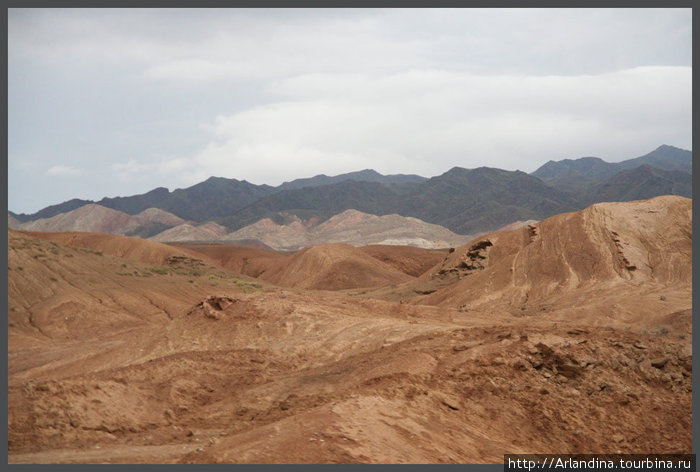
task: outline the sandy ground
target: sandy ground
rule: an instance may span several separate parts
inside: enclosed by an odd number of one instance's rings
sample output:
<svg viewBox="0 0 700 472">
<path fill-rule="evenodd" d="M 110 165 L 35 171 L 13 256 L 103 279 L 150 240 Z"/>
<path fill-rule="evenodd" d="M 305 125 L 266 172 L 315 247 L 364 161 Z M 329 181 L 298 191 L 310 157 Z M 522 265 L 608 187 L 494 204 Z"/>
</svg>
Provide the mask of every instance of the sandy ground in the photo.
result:
<svg viewBox="0 0 700 472">
<path fill-rule="evenodd" d="M 286 256 L 248 250 L 247 266 L 276 270 L 268 280 L 241 274 L 241 258 L 227 250 L 172 246 L 112 235 L 8 232 L 8 450 L 10 463 L 502 463 L 504 453 L 689 453 L 691 449 L 692 350 L 691 341 L 691 201 L 678 197 L 661 197 L 647 201 L 599 205 L 511 231 L 484 235 L 452 252 L 323 246 Z"/>
</svg>

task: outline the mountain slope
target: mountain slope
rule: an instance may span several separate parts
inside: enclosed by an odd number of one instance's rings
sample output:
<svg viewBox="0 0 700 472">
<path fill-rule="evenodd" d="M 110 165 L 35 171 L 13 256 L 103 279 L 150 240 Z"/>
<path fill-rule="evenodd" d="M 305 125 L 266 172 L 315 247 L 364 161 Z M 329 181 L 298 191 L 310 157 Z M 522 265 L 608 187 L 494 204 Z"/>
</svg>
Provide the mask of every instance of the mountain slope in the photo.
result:
<svg viewBox="0 0 700 472">
<path fill-rule="evenodd" d="M 72 199 L 59 204 L 49 206 L 33 214 L 16 214 L 10 211 L 9 214 L 22 223 L 39 219 L 48 218 L 77 209 L 83 206 L 95 202 L 88 200 L 76 199 Z"/>
<path fill-rule="evenodd" d="M 362 212 L 379 215 L 395 212 L 389 210 L 395 207 L 397 192 L 394 188 L 374 182 L 359 182 L 351 180 L 347 180 L 340 183 L 316 187 L 288 190 L 284 190 L 262 198 L 226 218 L 221 218 L 217 222 L 226 226 L 233 231 L 256 222 L 262 218 L 275 218 L 279 212 L 291 213 L 305 219 L 315 216 L 323 220 L 348 209 L 355 209 Z"/>
<path fill-rule="evenodd" d="M 127 197 L 106 198 L 99 201 L 101 205 L 131 214 L 136 214 L 149 207 L 161 208 L 185 219 L 200 222 L 219 217 L 229 215 L 262 197 L 273 192 L 274 188 L 266 185 L 257 186 L 246 181 L 216 177 L 211 177 L 205 181 L 184 189 L 177 189 L 170 193 L 162 187 L 142 195 Z"/>
<path fill-rule="evenodd" d="M 95 232 L 128 235 L 135 235 L 146 237 L 158 233 L 171 226 L 185 223 L 182 219 L 161 209 L 151 208 L 143 211 L 137 215 L 131 215 L 95 204 L 88 204 L 68 212 L 59 214 L 49 218 L 40 219 L 20 224 L 17 228 L 32 231 L 47 231 L 51 232 L 66 231 L 74 231 Z"/>
<path fill-rule="evenodd" d="M 484 167 L 470 170 L 457 167 L 443 174 L 415 187 L 411 193 L 402 197 L 397 207 L 398 213 L 419 218 L 429 222 L 442 225 L 459 234 L 466 234 L 492 230 L 517 220 L 542 219 L 547 216 L 576 209 L 576 201 L 568 195 L 545 185 L 541 180 L 519 171 L 514 172 Z"/>
<path fill-rule="evenodd" d="M 216 241 L 228 239 L 227 236 L 228 232 L 226 228 L 213 222 L 196 225 L 186 223 L 172 227 L 149 238 L 154 241 L 163 242 L 194 241 Z"/>
<path fill-rule="evenodd" d="M 692 173 L 692 152 L 690 151 L 667 145 L 662 145 L 653 151 L 643 156 L 636 158 L 623 161 L 618 164 L 623 169 L 631 169 L 646 164 L 663 170 L 672 171 L 680 171 Z"/>
<path fill-rule="evenodd" d="M 649 165 L 664 171 L 678 171 L 692 173 L 692 152 L 667 145 L 663 145 L 643 156 L 615 163 L 611 163 L 595 157 L 587 157 L 576 159 L 566 159 L 558 161 L 549 161 L 531 174 L 541 179 L 549 185 L 560 190 L 571 193 L 588 192 L 590 186 L 612 177 L 620 171 L 637 168 L 643 165 Z M 653 195 L 649 194 L 646 198 L 662 194 L 657 193 Z"/>
<path fill-rule="evenodd" d="M 646 199 L 661 195 L 677 195 L 692 198 L 692 175 L 682 171 L 664 171 L 648 165 L 643 165 L 629 170 L 624 170 L 605 180 L 591 185 L 582 197 L 585 204 L 591 204 L 599 202 L 620 202 Z"/>
</svg>

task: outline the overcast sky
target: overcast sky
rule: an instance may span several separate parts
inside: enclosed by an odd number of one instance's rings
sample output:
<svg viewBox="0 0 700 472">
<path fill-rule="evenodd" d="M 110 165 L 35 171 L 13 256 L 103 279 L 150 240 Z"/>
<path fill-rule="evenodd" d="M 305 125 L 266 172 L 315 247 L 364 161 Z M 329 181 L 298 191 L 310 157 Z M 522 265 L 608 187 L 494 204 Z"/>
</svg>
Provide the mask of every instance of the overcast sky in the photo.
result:
<svg viewBox="0 0 700 472">
<path fill-rule="evenodd" d="M 273 185 L 322 173 L 329 175 L 369 168 L 385 173 L 416 173 L 430 178 L 456 166 L 469 168 L 487 166 L 531 172 L 549 160 L 595 156 L 614 162 L 643 155 L 664 143 L 691 150 L 692 28 L 690 9 L 464 9 L 318 10 L 10 9 L 8 24 L 8 209 L 28 213 L 73 198 L 98 199 L 102 197 L 142 193 L 160 185 L 172 189 L 190 186 L 213 175 Z"/>
</svg>

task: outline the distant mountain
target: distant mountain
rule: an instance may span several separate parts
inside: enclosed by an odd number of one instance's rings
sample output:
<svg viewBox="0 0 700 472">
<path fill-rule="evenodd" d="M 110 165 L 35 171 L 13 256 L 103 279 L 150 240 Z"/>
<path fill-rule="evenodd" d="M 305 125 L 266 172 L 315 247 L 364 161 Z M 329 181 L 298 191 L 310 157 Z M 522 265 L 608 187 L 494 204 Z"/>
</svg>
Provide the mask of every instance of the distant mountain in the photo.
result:
<svg viewBox="0 0 700 472">
<path fill-rule="evenodd" d="M 157 208 L 188 222 L 189 226 L 168 233 L 167 237 L 183 237 L 187 234 L 209 237 L 221 231 L 213 227 L 202 227 L 201 223 L 211 222 L 223 226 L 227 232 L 234 232 L 266 218 L 278 225 L 288 225 L 294 216 L 305 222 L 314 220 L 315 224 L 350 209 L 376 216 L 396 214 L 405 217 L 415 217 L 425 222 L 440 225 L 458 234 L 471 234 L 495 230 L 514 221 L 541 220 L 558 213 L 578 210 L 596 201 L 622 201 L 666 194 L 691 195 L 692 152 L 664 145 L 646 155 L 617 163 L 610 163 L 595 157 L 550 161 L 531 174 L 484 167 L 469 169 L 457 167 L 429 179 L 414 175 L 383 175 L 371 169 L 333 176 L 319 175 L 306 179 L 299 179 L 274 187 L 214 176 L 188 188 L 171 191 L 161 187 L 140 195 L 101 199 L 100 206 L 134 216 L 150 208 Z M 7 214 L 22 223 L 50 218 L 73 211 L 96 202 L 74 199 L 42 210 L 32 215 Z M 136 235 L 148 237 L 185 223 L 155 221 L 130 230 Z"/>
<path fill-rule="evenodd" d="M 642 165 L 650 165 L 661 170 L 672 171 L 692 172 L 692 152 L 667 145 L 662 145 L 650 153 L 640 157 L 615 163 L 608 162 L 596 157 L 585 157 L 577 159 L 566 159 L 559 161 L 549 161 L 531 174 L 540 179 L 552 187 L 571 193 L 586 191 L 595 183 L 609 178 L 623 170 L 636 168 Z"/>
<path fill-rule="evenodd" d="M 10 211 L 9 214 L 22 223 L 44 218 L 50 218 L 59 214 L 68 212 L 76 209 L 88 204 L 94 203 L 92 200 L 72 199 L 59 204 L 49 206 L 33 214 L 17 214 Z"/>
<path fill-rule="evenodd" d="M 692 173 L 692 152 L 675 147 L 666 145 L 663 145 L 652 152 L 640 157 L 623 161 L 619 163 L 622 169 L 630 169 L 645 164 L 664 170 L 673 171 L 680 171 Z"/>
<path fill-rule="evenodd" d="M 227 237 L 228 233 L 227 228 L 212 222 L 195 225 L 188 223 L 175 226 L 153 236 L 149 239 L 160 242 L 202 241 L 216 241 L 230 239 Z"/>
<path fill-rule="evenodd" d="M 455 168 L 414 187 L 409 193 L 400 197 L 396 212 L 403 215 L 416 217 L 431 223 L 439 224 L 459 234 L 467 234 L 493 230 L 517 220 L 540 220 L 552 215 L 577 209 L 577 201 L 567 194 L 547 186 L 539 179 L 520 171 L 511 171 L 484 167 L 473 169 Z"/>
<path fill-rule="evenodd" d="M 20 224 L 19 229 L 34 231 L 63 232 L 70 231 L 95 232 L 147 237 L 161 232 L 170 226 L 184 223 L 183 219 L 162 210 L 152 208 L 144 211 L 137 215 L 131 215 L 95 204 L 87 204 L 77 209 L 48 218 L 44 218 Z"/>
<path fill-rule="evenodd" d="M 314 245 L 339 243 L 363 246 L 372 244 L 401 245 L 425 248 L 443 248 L 462 245 L 470 240 L 472 236 L 458 235 L 441 226 L 427 223 L 416 218 L 393 215 L 377 216 L 350 209 L 334 216 L 319 224 L 317 217 L 304 221 L 294 215 L 283 214 L 284 223 L 279 224 L 269 218 L 265 218 L 234 232 L 227 232 L 224 227 L 211 223 L 195 226 L 188 224 L 178 225 L 150 238 L 157 242 L 203 241 L 229 242 L 238 241 L 258 241 L 275 250 L 295 250 Z"/>
<path fill-rule="evenodd" d="M 136 214 L 147 208 L 154 207 L 163 209 L 185 219 L 199 222 L 229 215 L 264 196 L 274 192 L 276 188 L 266 185 L 256 185 L 248 182 L 218 177 L 211 177 L 205 181 L 184 189 L 177 189 L 171 192 L 164 188 L 159 188 L 145 194 L 128 197 L 104 198 L 98 204 L 130 214 Z"/>
<path fill-rule="evenodd" d="M 304 219 L 314 216 L 324 220 L 349 208 L 376 215 L 398 214 L 402 216 L 418 218 L 426 222 L 441 225 L 456 233 L 468 234 L 495 229 L 517 220 L 542 219 L 550 215 L 576 209 L 578 204 L 571 196 L 547 186 L 542 181 L 523 172 L 484 168 L 470 170 L 456 167 L 441 175 L 422 182 L 390 186 L 377 183 L 346 180 L 337 184 L 283 191 L 264 197 L 230 216 L 217 221 L 234 231 L 265 217 L 272 218 L 280 212 L 292 213 Z"/>
<path fill-rule="evenodd" d="M 370 169 L 332 176 L 327 176 L 322 174 L 309 178 L 296 179 L 290 182 L 285 182 L 278 187 L 279 190 L 289 190 L 307 187 L 314 187 L 334 184 L 348 180 L 353 180 L 359 182 L 375 182 L 385 184 L 395 184 L 416 183 L 425 181 L 427 178 L 413 174 L 383 175 L 371 169 Z"/>
<path fill-rule="evenodd" d="M 394 213 L 395 204 L 397 197 L 397 190 L 391 186 L 373 182 L 360 182 L 352 180 L 346 180 L 339 183 L 315 187 L 307 187 L 298 189 L 284 190 L 262 198 L 229 216 L 216 221 L 232 230 L 236 230 L 253 223 L 262 218 L 278 219 L 280 211 L 296 215 L 303 219 L 307 219 L 315 216 L 323 220 L 348 209 L 354 209 L 367 213 L 378 215 L 390 213 Z"/>
<path fill-rule="evenodd" d="M 622 171 L 607 179 L 592 186 L 586 193 L 583 199 L 584 206 L 600 202 L 617 202 L 649 199 L 661 195 L 677 195 L 692 198 L 692 175 L 682 171 L 665 171 L 646 164 L 638 167 Z"/>
<path fill-rule="evenodd" d="M 373 244 L 402 245 L 426 248 L 443 248 L 465 244 L 473 236 L 458 235 L 441 226 L 427 223 L 417 218 L 405 217 L 396 214 L 377 216 L 350 209 L 333 216 L 320 224 L 310 224 L 297 218 L 283 225 L 279 225 L 269 219 L 264 219 L 227 235 L 229 239 L 253 239 L 258 240 L 275 249 L 294 249 L 321 244 L 342 243 L 360 246 Z"/>
<path fill-rule="evenodd" d="M 609 163 L 597 157 L 585 157 L 574 160 L 568 159 L 557 161 L 550 161 L 531 174 L 553 187 L 564 191 L 573 192 L 578 192 L 590 185 L 591 183 L 608 178 L 621 170 L 618 164 Z"/>
<path fill-rule="evenodd" d="M 18 220 L 9 213 L 8 214 L 8 228 L 13 229 L 19 228 L 20 224 L 21 224 L 19 220 Z"/>
</svg>

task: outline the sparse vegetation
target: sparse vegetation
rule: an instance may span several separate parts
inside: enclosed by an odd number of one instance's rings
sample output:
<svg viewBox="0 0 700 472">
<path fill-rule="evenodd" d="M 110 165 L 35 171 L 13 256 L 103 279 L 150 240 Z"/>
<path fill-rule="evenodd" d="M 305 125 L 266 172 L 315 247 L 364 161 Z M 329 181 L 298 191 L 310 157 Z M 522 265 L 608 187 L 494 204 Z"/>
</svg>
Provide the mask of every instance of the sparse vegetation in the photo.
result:
<svg viewBox="0 0 700 472">
<path fill-rule="evenodd" d="M 253 292 L 259 292 L 264 290 L 261 284 L 253 282 L 249 282 L 237 279 L 233 279 L 233 283 L 238 287 L 243 289 L 244 293 Z"/>
<path fill-rule="evenodd" d="M 167 275 L 172 269 L 168 267 L 164 266 L 153 266 L 148 268 L 148 270 L 153 273 L 160 275 Z"/>
</svg>

